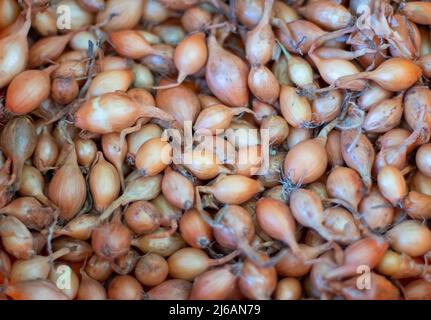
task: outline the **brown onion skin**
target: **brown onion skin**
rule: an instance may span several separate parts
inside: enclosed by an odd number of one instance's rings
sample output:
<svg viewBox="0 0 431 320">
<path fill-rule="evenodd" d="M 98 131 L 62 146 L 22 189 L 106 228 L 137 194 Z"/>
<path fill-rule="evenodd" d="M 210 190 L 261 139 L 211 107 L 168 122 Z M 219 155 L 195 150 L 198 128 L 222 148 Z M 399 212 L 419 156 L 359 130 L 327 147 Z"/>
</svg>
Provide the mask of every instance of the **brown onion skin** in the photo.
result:
<svg viewBox="0 0 431 320">
<path fill-rule="evenodd" d="M 156 99 L 156 103 L 159 108 L 171 114 L 182 127 L 185 121 L 190 121 L 193 123 L 196 119 L 201 109 L 198 97 L 194 92 L 183 84 L 174 88 L 168 89 L 161 89 L 157 90 Z M 168 80 L 162 80 L 158 85 L 163 86 L 171 82 Z"/>
<path fill-rule="evenodd" d="M 147 292 L 148 297 L 153 300 L 185 300 L 189 299 L 190 293 L 192 288 L 192 284 L 188 281 L 177 279 L 170 279 L 172 280 L 167 280 L 159 285 L 154 287 Z"/>
<path fill-rule="evenodd" d="M 247 77 L 249 69 L 246 63 L 239 57 L 222 48 L 213 34 L 208 39 L 208 44 L 209 54 L 206 69 L 206 79 L 209 87 L 213 94 L 224 103 L 230 106 L 237 107 L 242 107 L 247 105 L 249 97 L 247 82 Z"/>
<path fill-rule="evenodd" d="M 198 31 L 202 30 L 206 26 L 210 24 L 212 16 L 208 11 L 198 6 L 189 9 L 185 11 L 181 18 L 181 23 L 183 27 L 187 32 Z"/>
<path fill-rule="evenodd" d="M 362 215 L 365 222 L 370 228 L 374 230 L 383 229 L 389 226 L 393 222 L 394 216 L 394 209 L 390 203 L 382 195 L 377 188 L 373 188 L 369 194 L 363 197 L 360 203 L 359 207 L 359 211 Z"/>
<path fill-rule="evenodd" d="M 229 205 L 231 206 L 226 206 L 219 211 L 218 215 L 222 215 L 223 219 L 219 222 L 226 227 L 213 229 L 214 237 L 218 244 L 228 249 L 236 249 L 240 241 L 244 241 L 245 240 L 250 241 L 254 238 L 255 230 L 250 213 L 242 207 L 234 205 Z"/>
<path fill-rule="evenodd" d="M 316 1 L 306 5 L 306 6 L 299 9 L 299 13 L 309 20 L 315 23 L 321 27 L 327 30 L 336 30 L 341 29 L 348 26 L 352 20 L 352 16 L 348 10 L 342 5 L 329 1 Z"/>
<path fill-rule="evenodd" d="M 118 173 L 114 166 L 105 160 L 102 152 L 98 152 L 98 159 L 94 165 L 91 169 L 89 179 L 90 190 L 93 197 L 94 206 L 97 211 L 102 211 L 106 209 L 118 196 L 120 191 L 120 178 Z"/>
<path fill-rule="evenodd" d="M 274 294 L 274 298 L 277 300 L 298 300 L 300 299 L 302 294 L 302 290 L 301 283 L 295 278 L 282 278 L 277 284 L 277 286 Z"/>
<path fill-rule="evenodd" d="M 22 168 L 26 160 L 31 157 L 35 149 L 37 141 L 36 130 L 34 124 L 29 118 L 23 117 L 15 117 L 6 123 L 6 124 L 3 128 L 0 138 L 0 147 L 7 158 L 11 159 L 13 166 L 13 172 L 16 176 L 12 186 L 16 189 L 20 188 Z"/>
<path fill-rule="evenodd" d="M 108 299 L 117 300 L 142 300 L 143 289 L 141 285 L 134 277 L 126 275 L 118 275 L 111 281 L 108 287 L 107 291 L 107 295 Z"/>
<path fill-rule="evenodd" d="M 151 252 L 156 253 L 164 257 L 168 257 L 181 248 L 185 247 L 187 245 L 178 233 L 173 233 L 172 235 L 161 238 L 149 238 L 144 235 L 139 238 L 133 240 L 132 245 L 140 249 L 142 252 L 147 253 Z"/>
<path fill-rule="evenodd" d="M 0 234 L 3 246 L 6 252 L 18 259 L 28 259 L 34 256 L 35 252 L 33 248 L 33 239 L 32 235 L 25 225 L 21 221 L 16 218 L 12 216 L 7 216 L 0 219 Z"/>
<path fill-rule="evenodd" d="M 33 156 L 33 162 L 36 168 L 37 168 L 41 171 L 45 171 L 47 168 L 52 167 L 55 163 L 59 154 L 59 149 L 55 141 L 48 128 L 44 127 L 41 134 L 39 135 L 38 142 L 35 149 Z"/>
<path fill-rule="evenodd" d="M 371 178 L 371 174 L 372 164 L 374 163 L 375 155 L 375 151 L 372 144 L 367 137 L 363 134 L 361 134 L 355 146 L 352 147 L 353 140 L 356 135 L 356 130 L 343 130 L 341 133 L 341 140 L 342 152 L 343 158 L 346 164 L 351 168 L 357 171 L 360 175 L 366 188 L 369 189 L 372 183 Z"/>
<path fill-rule="evenodd" d="M 250 299 L 263 300 L 268 300 L 271 296 L 276 287 L 277 283 L 277 273 L 274 267 L 264 268 L 260 268 L 253 264 L 249 259 L 244 262 L 243 268 L 241 274 L 239 278 L 239 286 L 241 291 L 246 297 Z M 266 255 L 261 254 L 262 257 L 266 258 Z"/>
<path fill-rule="evenodd" d="M 93 162 L 96 156 L 97 151 L 97 147 L 95 142 L 94 141 L 90 139 L 86 139 L 76 138 L 74 142 L 77 154 L 78 163 L 83 166 L 88 168 Z"/>
<path fill-rule="evenodd" d="M 76 296 L 77 300 L 106 300 L 107 294 L 105 289 L 102 284 L 90 277 L 83 270 L 81 273 L 81 280 L 78 291 Z"/>
<path fill-rule="evenodd" d="M 129 251 L 131 244 L 131 233 L 129 229 L 128 229 L 119 222 L 115 221 L 102 225 L 95 229 L 92 234 L 92 246 L 96 254 L 106 259 L 111 261 L 118 257 L 122 256 Z"/>
<path fill-rule="evenodd" d="M 0 78 L 0 88 L 2 88 L 9 84 L 13 78 L 25 69 L 29 58 L 29 47 L 27 39 L 27 35 L 31 26 L 31 8 L 30 5 L 27 9 L 24 21 L 12 32 L 3 36 L 0 42 L 0 46 L 2 49 L 2 59 L 0 59 L 0 65 L 2 70 L 4 71 Z M 10 26 L 15 27 L 15 23 Z M 17 19 L 18 22 L 21 19 Z"/>
<path fill-rule="evenodd" d="M 206 214 L 210 219 L 209 213 L 205 212 L 201 213 L 196 209 L 191 209 L 184 212 L 179 222 L 179 228 L 181 235 L 186 242 L 191 246 L 195 248 L 204 248 L 208 246 L 211 242 L 213 238 L 213 232 L 211 227 L 201 216 L 201 214 Z"/>
<path fill-rule="evenodd" d="M 114 31 L 126 29 L 132 29 L 139 21 L 142 15 L 142 12 L 144 7 L 143 0 L 134 1 L 132 0 L 120 1 L 122 0 L 108 0 L 105 5 L 103 11 L 99 11 L 96 18 L 96 22 L 99 23 L 108 22 L 102 27 L 106 31 Z M 115 13 L 117 15 L 110 19 L 109 18 L 110 16 Z"/>
<path fill-rule="evenodd" d="M 0 250 L 0 268 L 2 271 L 0 274 L 0 284 L 3 284 L 6 276 L 7 277 L 8 277 L 11 270 L 11 261 L 9 257 L 5 252 Z"/>
<path fill-rule="evenodd" d="M 126 253 L 126 254 L 119 257 L 114 260 L 111 264 L 111 266 L 116 273 L 121 275 L 125 275 L 129 274 L 134 270 L 137 263 L 140 257 L 140 255 L 136 250 L 132 249 Z"/>
<path fill-rule="evenodd" d="M 431 176 L 431 163 L 430 159 L 431 153 L 431 144 L 424 144 L 418 148 L 416 155 L 416 164 L 421 172 L 428 176 Z"/>
<path fill-rule="evenodd" d="M 427 281 L 423 279 L 419 279 L 411 282 L 407 285 L 404 288 L 404 296 L 406 300 L 430 300 L 431 298 L 431 284 Z"/>
<path fill-rule="evenodd" d="M 21 197 L 14 200 L 6 206 L 0 209 L 0 213 L 9 215 L 14 216 L 22 222 L 29 228 L 37 230 L 41 230 L 48 226 L 52 221 L 53 217 L 52 212 L 49 208 L 43 207 L 35 198 L 29 197 Z"/>
<path fill-rule="evenodd" d="M 65 220 L 70 220 L 80 211 L 86 199 L 86 184 L 77 162 L 77 157 L 74 144 L 71 144 L 63 150 L 70 150 L 66 160 L 60 168 L 56 172 L 48 186 L 48 196 L 52 202 L 58 206 L 60 210 L 60 217 Z"/>
<path fill-rule="evenodd" d="M 157 254 L 153 253 L 148 253 L 139 259 L 135 268 L 134 274 L 141 284 L 145 286 L 156 286 L 164 282 L 168 275 L 169 271 L 168 264 L 166 260 L 161 256 Z"/>
<path fill-rule="evenodd" d="M 85 271 L 89 276 L 97 281 L 103 282 L 109 278 L 113 271 L 111 267 L 111 265 L 110 261 L 100 257 L 98 255 L 94 254 L 88 259 L 86 266 L 85 267 Z"/>
<path fill-rule="evenodd" d="M 371 288 L 368 290 L 361 290 L 357 288 L 358 277 L 352 278 L 347 280 L 340 284 L 340 292 L 343 297 L 348 300 L 400 300 L 400 293 L 397 287 L 391 282 L 386 278 L 376 273 L 372 272 L 370 273 L 371 279 L 370 278 Z"/>
<path fill-rule="evenodd" d="M 141 117 L 156 113 L 160 113 L 161 117 L 165 117 L 166 120 L 170 121 L 174 119 L 161 110 L 147 105 L 144 106 L 133 100 L 123 92 L 116 92 L 114 93 L 106 93 L 101 96 L 90 99 L 83 104 L 75 114 L 75 125 L 76 127 L 96 133 L 105 134 L 115 132 L 120 132 L 125 129 L 134 125 L 137 119 Z M 105 119 L 104 121 L 100 121 L 100 119 Z"/>
<path fill-rule="evenodd" d="M 363 195 L 363 185 L 360 176 L 352 169 L 344 167 L 337 167 L 329 174 L 327 180 L 326 185 L 328 193 L 330 197 L 344 200 L 351 204 L 356 211 Z"/>
<path fill-rule="evenodd" d="M 265 0 L 264 6 L 261 18 L 259 22 L 256 27 L 251 30 L 247 33 L 245 45 L 246 57 L 249 62 L 252 66 L 260 65 L 264 65 L 268 63 L 272 56 L 272 50 L 275 44 L 275 38 L 270 22 L 274 0 Z"/>
<path fill-rule="evenodd" d="M 427 226 L 420 224 L 420 222 L 413 220 L 406 220 L 395 226 L 386 233 L 386 236 L 390 243 L 392 248 L 397 251 L 403 253 L 407 254 L 412 257 L 416 257 L 421 256 L 430 250 L 431 250 L 431 232 Z"/>
<path fill-rule="evenodd" d="M 29 113 L 36 109 L 44 100 L 48 98 L 50 91 L 50 83 L 49 72 L 46 70 L 26 70 L 14 78 L 9 85 L 6 96 L 6 103 L 5 105 L 8 110 L 16 114 L 20 115 Z"/>
<path fill-rule="evenodd" d="M 284 163 L 284 171 L 288 178 L 293 183 L 297 183 L 300 181 L 304 184 L 313 182 L 320 178 L 326 170 L 328 159 L 325 148 L 319 140 L 315 139 L 311 139 L 299 143 L 292 148 L 287 154 Z M 318 162 L 314 161 L 315 157 L 321 160 Z"/>
<path fill-rule="evenodd" d="M 71 251 L 69 253 L 62 256 L 62 260 L 67 262 L 76 263 L 82 262 L 92 255 L 93 251 L 91 245 L 85 241 L 80 240 L 65 236 L 61 236 L 53 240 L 52 247 L 55 252 L 63 248 L 67 248 Z"/>
<path fill-rule="evenodd" d="M 178 208 L 182 209 L 187 210 L 192 208 L 194 203 L 194 187 L 191 181 L 179 173 L 174 171 L 169 167 L 165 170 L 162 182 L 162 192 L 166 199 L 173 205 Z"/>
<path fill-rule="evenodd" d="M 160 225 L 160 213 L 158 209 L 151 203 L 146 201 L 137 201 L 130 204 L 124 213 L 124 219 L 128 227 L 135 233 L 139 235 L 145 233 L 149 233 L 157 229 Z"/>
<path fill-rule="evenodd" d="M 196 278 L 191 291 L 189 299 L 192 300 L 226 300 L 230 292 L 234 290 L 236 278 L 229 269 L 229 267 L 220 267 L 205 272 Z"/>
<path fill-rule="evenodd" d="M 63 293 L 59 290 L 55 284 L 50 281 L 46 280 L 33 280 L 29 281 L 21 282 L 11 285 L 6 288 L 5 294 L 14 300 L 68 300 L 69 298 Z"/>
</svg>

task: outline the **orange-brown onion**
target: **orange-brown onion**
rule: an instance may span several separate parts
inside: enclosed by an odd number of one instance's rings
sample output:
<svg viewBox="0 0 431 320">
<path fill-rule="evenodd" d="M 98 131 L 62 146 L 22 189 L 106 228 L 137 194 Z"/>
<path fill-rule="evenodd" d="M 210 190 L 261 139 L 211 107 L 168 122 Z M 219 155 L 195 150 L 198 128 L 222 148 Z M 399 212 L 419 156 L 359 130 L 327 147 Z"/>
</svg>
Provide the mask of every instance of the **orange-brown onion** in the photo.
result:
<svg viewBox="0 0 431 320">
<path fill-rule="evenodd" d="M 277 284 L 277 286 L 274 293 L 274 298 L 277 300 L 298 300 L 301 298 L 302 294 L 302 288 L 301 284 L 298 279 L 294 278 L 282 278 Z"/>
<path fill-rule="evenodd" d="M 330 271 L 327 275 L 327 279 L 341 279 L 347 277 L 357 275 L 357 268 L 362 265 L 366 265 L 371 269 L 375 267 L 380 262 L 388 248 L 389 245 L 385 239 L 381 237 L 366 237 L 348 246 L 344 251 L 344 260 L 343 265 Z"/>
<path fill-rule="evenodd" d="M 164 257 L 167 257 L 173 254 L 173 253 L 186 246 L 186 244 L 178 233 L 174 232 L 168 236 L 160 237 L 155 236 L 151 237 L 144 235 L 139 238 L 133 239 L 132 244 L 141 250 L 142 252 L 147 253 L 151 252 L 156 253 Z M 165 230 L 160 230 L 159 233 L 167 233 L 163 231 Z M 157 233 L 153 233 L 154 236 Z"/>
<path fill-rule="evenodd" d="M 238 205 L 250 199 L 257 194 L 265 190 L 260 181 L 240 175 L 228 175 L 226 176 L 221 176 L 212 186 L 198 187 L 197 189 L 204 192 L 213 194 L 217 200 L 223 203 L 227 204 L 231 204 Z"/>
<path fill-rule="evenodd" d="M 102 258 L 95 254 L 93 254 L 87 261 L 87 263 L 85 267 L 85 271 L 89 276 L 97 281 L 103 282 L 109 278 L 113 271 L 111 267 L 111 265 L 110 261 L 106 260 L 107 259 Z"/>
<path fill-rule="evenodd" d="M 183 126 L 186 121 L 190 121 L 193 123 L 196 119 L 200 111 L 200 105 L 199 100 L 196 94 L 189 88 L 183 84 L 174 88 L 168 89 L 161 89 L 157 90 L 156 97 L 156 103 L 158 107 L 168 113 L 182 126 Z M 171 82 L 168 80 L 163 80 L 158 84 L 162 87 Z"/>
<path fill-rule="evenodd" d="M 208 50 L 206 44 L 205 38 L 205 34 L 201 32 L 197 32 L 190 35 L 185 38 L 179 42 L 175 49 L 174 58 L 175 67 L 176 67 L 179 73 L 178 74 L 177 83 L 181 83 L 189 75 L 191 75 L 197 72 L 204 67 L 207 60 L 208 54 Z"/>
<path fill-rule="evenodd" d="M 295 254 L 300 254 L 300 249 L 295 237 L 296 227 L 296 222 L 292 215 L 288 206 L 278 200 L 267 198 L 260 198 L 256 204 L 256 219 L 261 229 L 272 238 L 282 241 L 290 247 Z"/>
<path fill-rule="evenodd" d="M 325 147 L 320 140 L 316 138 L 316 139 L 305 140 L 295 145 L 287 154 L 284 163 L 284 172 L 286 176 L 292 183 L 296 183 L 300 182 L 306 184 L 316 181 L 323 175 L 327 167 L 328 159 Z M 320 159 L 319 161 L 315 161 L 315 159 Z"/>
<path fill-rule="evenodd" d="M 364 290 L 358 289 L 357 284 L 359 280 L 359 276 L 349 279 L 336 285 L 336 289 L 345 299 L 350 300 L 400 300 L 400 292 L 398 288 L 389 280 L 385 277 L 378 274 L 374 272 L 370 272 L 370 280 L 371 288 L 368 290 Z"/>
<path fill-rule="evenodd" d="M 56 161 L 59 154 L 59 149 L 48 127 L 44 126 L 41 133 L 39 135 L 38 140 L 33 156 L 33 162 L 36 168 L 41 171 L 45 171 L 54 165 Z"/>
<path fill-rule="evenodd" d="M 206 69 L 206 80 L 211 91 L 214 95 L 224 103 L 230 106 L 238 107 L 242 107 L 247 105 L 249 97 L 247 82 L 247 78 L 249 70 L 248 66 L 242 59 L 225 49 L 218 43 L 216 38 L 214 35 L 210 35 L 208 39 L 208 46 L 209 54 Z"/>
<path fill-rule="evenodd" d="M 66 158 L 54 175 L 48 186 L 48 196 L 51 201 L 58 206 L 60 210 L 59 217 L 65 220 L 70 220 L 80 211 L 86 199 L 86 184 L 77 162 L 77 158 L 74 144 L 65 147 L 63 151 Z"/>
<path fill-rule="evenodd" d="M 241 274 L 239 278 L 239 286 L 241 291 L 247 298 L 251 299 L 262 300 L 266 300 L 270 298 L 277 285 L 277 274 L 275 268 L 276 267 L 260 268 L 251 261 L 247 259 L 244 263 L 243 268 Z M 266 255 L 260 252 L 260 256 L 264 259 L 269 259 Z"/>
<path fill-rule="evenodd" d="M 222 216 L 220 223 L 222 227 L 213 229 L 214 237 L 218 244 L 227 249 L 237 249 L 240 244 L 245 241 L 248 242 L 252 240 L 255 234 L 255 230 L 250 213 L 242 207 L 235 205 L 229 205 L 224 207 L 218 212 L 218 216 Z"/>
<path fill-rule="evenodd" d="M 347 27 L 351 22 L 353 18 L 351 14 L 343 5 L 332 2 L 333 1 L 324 0 L 322 1 L 315 1 L 308 3 L 305 7 L 299 8 L 299 13 L 309 20 L 315 23 L 321 27 L 327 30 L 338 30 Z"/>
<path fill-rule="evenodd" d="M 118 196 L 120 191 L 120 178 L 118 173 L 114 166 L 105 160 L 102 152 L 98 152 L 96 161 L 92 167 L 90 171 L 89 177 L 89 181 L 90 191 L 92 195 L 94 203 L 94 206 L 97 211 L 102 211 L 106 209 Z"/>
<path fill-rule="evenodd" d="M 63 293 L 58 288 L 55 284 L 50 281 L 46 280 L 33 280 L 29 281 L 20 282 L 8 286 L 5 290 L 6 295 L 14 300 L 68 300 L 69 298 Z"/>
<path fill-rule="evenodd" d="M 372 166 L 374 162 L 375 156 L 375 151 L 373 146 L 369 140 L 364 134 L 360 134 L 359 138 L 357 138 L 357 131 L 353 129 L 348 130 L 341 130 L 341 145 L 343 158 L 346 164 L 351 168 L 357 171 L 360 175 L 366 188 L 369 190 L 372 184 L 371 177 L 371 172 Z"/>
<path fill-rule="evenodd" d="M 184 29 L 188 32 L 199 31 L 210 24 L 212 18 L 211 13 L 203 8 L 197 6 L 186 10 L 181 17 L 181 23 Z"/>
<path fill-rule="evenodd" d="M 276 78 L 272 72 L 265 66 L 261 65 L 256 67 L 252 67 L 249 73 L 248 78 L 248 87 L 255 97 L 267 103 L 272 104 L 277 100 L 279 96 L 280 88 L 279 84 Z"/>
<path fill-rule="evenodd" d="M 330 197 L 339 199 L 344 200 L 352 206 L 356 211 L 361 200 L 363 195 L 363 186 L 362 181 L 360 177 L 357 172 L 352 169 L 344 167 L 337 167 L 329 174 L 327 179 L 326 186 L 328 193 Z"/>
<path fill-rule="evenodd" d="M 312 121 L 312 113 L 310 104 L 306 97 L 301 96 L 297 93 L 295 88 L 290 86 L 282 86 L 281 88 L 279 101 L 280 105 L 281 112 L 283 116 L 290 125 L 297 128 L 303 127 Z"/>
<path fill-rule="evenodd" d="M 117 300 L 142 300 L 143 289 L 140 283 L 134 277 L 127 275 L 117 275 L 110 283 L 107 290 L 107 295 L 108 299 Z"/>
<path fill-rule="evenodd" d="M 35 149 L 37 141 L 36 130 L 34 125 L 30 118 L 26 117 L 15 117 L 7 122 L 3 128 L 0 138 L 0 146 L 4 154 L 12 163 L 12 174 L 15 178 L 11 181 L 8 177 L 9 184 L 16 189 L 19 189 L 21 183 L 22 169 L 26 160 L 31 157 Z"/>
<path fill-rule="evenodd" d="M 404 288 L 404 296 L 406 300 L 430 300 L 431 298 L 431 283 L 423 279 L 419 279 L 411 282 L 407 285 Z"/>
<path fill-rule="evenodd" d="M 272 14 L 272 8 L 275 0 L 265 0 L 263 10 L 259 23 L 251 30 L 247 33 L 246 38 L 245 44 L 246 58 L 252 66 L 259 65 L 265 65 L 271 60 L 273 47 L 275 46 L 275 38 L 270 22 Z"/>
<path fill-rule="evenodd" d="M 412 62 L 409 60 L 404 58 L 394 57 L 385 61 L 374 70 L 367 72 L 356 73 L 352 75 L 347 75 L 340 78 L 336 81 L 336 85 L 341 88 L 350 88 L 354 90 L 358 89 L 353 83 L 359 79 L 363 79 L 372 80 L 385 89 L 394 92 L 398 92 L 409 88 L 418 81 L 422 74 L 422 70 Z"/>
<path fill-rule="evenodd" d="M 417 257 L 423 255 L 431 249 L 431 232 L 428 227 L 415 220 L 408 220 L 402 222 L 391 229 L 385 234 L 390 243 L 393 249 L 399 252 L 404 253 L 412 257 Z"/>
<path fill-rule="evenodd" d="M 225 300 L 228 296 L 234 289 L 236 281 L 236 276 L 231 272 L 227 266 L 219 267 L 205 272 L 195 279 L 189 298 L 191 300 Z"/>
<path fill-rule="evenodd" d="M 431 11 L 431 5 L 428 3 L 424 3 L 420 1 L 414 1 L 407 3 L 403 4 L 402 9 L 402 11 L 406 16 L 409 20 L 419 24 L 430 25 L 431 23 L 431 17 L 430 19 Z"/>
<path fill-rule="evenodd" d="M 125 92 L 129 88 L 133 81 L 133 72 L 130 70 L 124 69 L 122 70 L 115 70 L 105 71 L 98 74 L 92 81 L 87 93 L 87 97 L 97 97 L 110 92 L 121 91 Z"/>
<path fill-rule="evenodd" d="M 87 275 L 86 271 L 81 271 L 81 280 L 78 291 L 76 296 L 77 300 L 106 300 L 107 294 L 105 289 L 102 284 Z"/>
<path fill-rule="evenodd" d="M 194 187 L 192 182 L 181 174 L 172 170 L 169 166 L 165 171 L 162 181 L 162 192 L 166 199 L 173 205 L 178 208 L 182 209 L 187 210 L 192 208 L 194 203 Z"/>
<path fill-rule="evenodd" d="M 424 144 L 418 148 L 416 155 L 416 164 L 419 170 L 424 174 L 428 176 L 431 176 L 431 159 L 430 161 L 431 153 L 431 144 Z"/>
<path fill-rule="evenodd" d="M 16 114 L 26 114 L 31 112 L 37 108 L 49 96 L 51 87 L 50 80 L 50 74 L 55 66 L 42 70 L 27 70 L 21 73 L 14 78 L 9 85 L 6 95 L 6 101 L 5 105 L 8 110 Z"/>
<path fill-rule="evenodd" d="M 393 166 L 385 166 L 379 172 L 377 180 L 379 189 L 382 194 L 391 204 L 395 206 L 401 203 L 405 196 L 407 196 L 408 191 L 406 182 L 400 170 Z"/>
<path fill-rule="evenodd" d="M 127 58 L 136 59 L 140 59 L 152 54 L 157 54 L 158 50 L 151 45 L 138 31 L 134 30 L 124 30 L 120 31 L 115 31 L 110 33 L 109 38 L 110 42 L 117 53 L 122 56 Z"/>
<path fill-rule="evenodd" d="M 128 227 L 135 233 L 139 235 L 146 233 L 149 233 L 159 228 L 160 224 L 160 218 L 161 214 L 157 208 L 150 202 L 146 201 L 137 201 L 130 204 L 124 213 L 124 219 Z"/>
<path fill-rule="evenodd" d="M 148 253 L 139 259 L 136 265 L 134 273 L 138 281 L 142 284 L 146 286 L 156 286 L 162 283 L 167 278 L 169 270 L 167 261 L 161 256 L 157 254 L 153 253 Z"/>
<path fill-rule="evenodd" d="M 134 125 L 136 120 L 142 117 L 151 117 L 162 118 L 168 121 L 174 120 L 171 116 L 162 110 L 151 106 L 142 105 L 136 102 L 123 93 L 106 93 L 101 96 L 90 99 L 81 106 L 75 114 L 75 126 L 82 129 L 95 133 L 99 133 L 103 134 L 107 133 L 118 132 Z"/>
<path fill-rule="evenodd" d="M 205 212 L 200 213 L 197 209 L 191 209 L 184 212 L 179 222 L 179 228 L 182 238 L 191 246 L 195 248 L 204 248 L 210 245 L 213 238 L 212 228 L 201 216 L 201 214 L 205 214 L 209 219 L 210 217 L 209 213 Z"/>
<path fill-rule="evenodd" d="M 76 138 L 74 142 L 76 150 L 77 158 L 79 164 L 83 166 L 88 168 L 93 162 L 96 156 L 97 151 L 97 147 L 95 142 L 91 139 L 86 139 Z"/>
<path fill-rule="evenodd" d="M 204 251 L 200 249 L 187 247 L 180 249 L 170 256 L 167 261 L 169 268 L 169 273 L 172 278 L 179 279 L 187 280 L 191 281 L 210 268 L 216 266 L 225 264 L 234 257 L 238 255 L 238 251 L 233 252 L 230 254 L 220 258 L 216 259 L 211 259 Z"/>
<path fill-rule="evenodd" d="M 130 230 L 125 227 L 121 222 L 117 221 L 111 221 L 111 222 L 104 224 L 93 230 L 92 237 L 92 246 L 96 254 L 106 259 L 111 261 L 118 257 L 122 256 L 129 251 L 131 244 L 131 234 Z"/>
<path fill-rule="evenodd" d="M 47 207 L 43 207 L 35 198 L 29 197 L 21 197 L 14 200 L 7 205 L 0 209 L 1 214 L 9 215 L 13 216 L 17 218 L 29 228 L 36 230 L 42 230 L 46 227 L 51 223 L 53 218 L 53 214 L 52 210 Z"/>
<path fill-rule="evenodd" d="M 150 299 L 157 300 L 186 300 L 189 298 L 191 289 L 192 289 L 192 285 L 189 281 L 177 279 L 171 279 L 165 281 L 149 290 L 147 294 Z"/>
<path fill-rule="evenodd" d="M 25 69 L 29 58 L 29 47 L 27 39 L 27 35 L 31 26 L 31 7 L 28 6 L 24 20 L 17 19 L 12 26 L 17 28 L 12 32 L 4 36 L 0 39 L 0 69 L 3 71 L 0 77 L 0 88 L 2 88 L 9 84 L 11 80 Z M 2 19 L 2 23 L 8 21 Z M 9 18 L 14 15 L 9 15 Z"/>
<path fill-rule="evenodd" d="M 21 195 L 26 196 L 33 197 L 45 205 L 49 205 L 51 204 L 49 200 L 44 193 L 45 182 L 44 178 L 39 170 L 32 166 L 24 165 L 22 175 L 23 176 L 21 185 L 18 191 Z"/>
<path fill-rule="evenodd" d="M 138 23 L 142 16 L 142 12 L 144 7 L 143 0 L 107 0 L 105 5 L 103 11 L 99 11 L 96 18 L 96 23 L 104 23 L 103 28 L 106 31 L 113 31 L 129 29 L 135 27 Z"/>
<path fill-rule="evenodd" d="M 93 230 L 98 226 L 99 226 L 100 222 L 97 216 L 93 214 L 85 214 L 76 217 L 70 221 L 62 228 L 56 229 L 54 232 L 55 235 L 65 235 L 71 237 L 75 239 L 82 240 L 84 241 L 90 239 Z"/>
<path fill-rule="evenodd" d="M 166 139 L 162 138 L 153 138 L 145 142 L 139 149 L 137 153 L 135 163 L 137 168 L 142 176 L 152 176 L 156 175 L 160 173 L 171 163 L 172 159 L 173 148 Z"/>
<path fill-rule="evenodd" d="M 17 2 L 13 0 L 4 0 L 0 2 L 0 10 L 1 14 L 0 19 L 1 20 L 0 25 L 0 30 L 3 30 L 14 22 L 18 16 L 20 12 L 20 8 Z"/>
<path fill-rule="evenodd" d="M 18 259 L 27 259 L 31 258 L 35 255 L 35 251 L 33 249 L 33 239 L 32 235 L 25 225 L 19 220 L 13 216 L 5 216 L 0 221 L 0 234 L 3 247 L 6 251 L 13 256 Z"/>
<path fill-rule="evenodd" d="M 384 198 L 377 188 L 373 188 L 369 194 L 362 198 L 359 206 L 359 210 L 365 222 L 370 228 L 374 230 L 379 229 L 383 230 L 392 224 L 394 217 L 394 209 L 388 200 Z"/>
<path fill-rule="evenodd" d="M 61 250 L 63 248 L 69 248 L 70 252 L 62 256 L 62 260 L 67 262 L 76 263 L 82 262 L 92 255 L 93 251 L 91 245 L 85 241 L 74 239 L 70 237 L 66 236 L 62 236 L 54 239 L 52 243 L 52 249 L 55 251 Z"/>
</svg>

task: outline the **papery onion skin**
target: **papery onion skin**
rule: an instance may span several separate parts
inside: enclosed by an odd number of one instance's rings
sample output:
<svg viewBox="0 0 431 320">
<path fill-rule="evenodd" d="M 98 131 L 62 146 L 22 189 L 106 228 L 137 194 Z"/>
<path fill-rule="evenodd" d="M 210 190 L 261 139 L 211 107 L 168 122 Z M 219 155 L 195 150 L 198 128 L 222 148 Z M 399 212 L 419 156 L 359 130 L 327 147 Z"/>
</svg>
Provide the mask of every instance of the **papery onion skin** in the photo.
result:
<svg viewBox="0 0 431 320">
<path fill-rule="evenodd" d="M 236 107 L 242 107 L 247 105 L 249 97 L 247 83 L 248 67 L 242 59 L 222 48 L 217 42 L 215 36 L 211 35 L 208 39 L 208 43 L 209 55 L 206 68 L 206 79 L 209 87 L 216 97 L 220 99 L 225 104 Z"/>
</svg>

